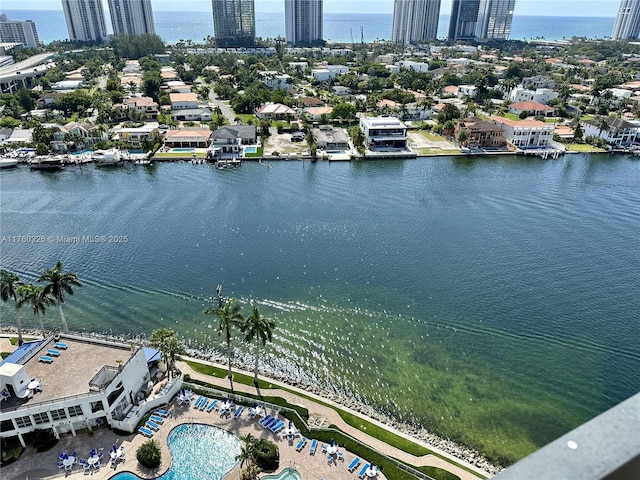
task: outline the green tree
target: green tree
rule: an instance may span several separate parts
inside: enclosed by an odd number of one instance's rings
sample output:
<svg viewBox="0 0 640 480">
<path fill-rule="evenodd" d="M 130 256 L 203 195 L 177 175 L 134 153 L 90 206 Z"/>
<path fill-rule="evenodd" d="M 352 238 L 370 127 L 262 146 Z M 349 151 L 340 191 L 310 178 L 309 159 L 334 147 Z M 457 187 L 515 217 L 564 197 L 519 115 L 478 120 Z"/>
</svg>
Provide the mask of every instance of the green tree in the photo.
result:
<svg viewBox="0 0 640 480">
<path fill-rule="evenodd" d="M 169 380 L 171 378 L 171 374 L 175 367 L 176 356 L 186 354 L 186 350 L 182 344 L 177 339 L 175 331 L 168 328 L 161 328 L 153 331 L 149 339 L 150 345 L 160 351 L 161 356 L 167 368 L 168 376 Z"/>
<path fill-rule="evenodd" d="M 224 335 L 227 349 L 228 365 L 228 378 L 230 382 L 232 393 L 233 391 L 233 380 L 231 367 L 232 353 L 231 347 L 232 329 L 235 326 L 240 328 L 244 321 L 241 311 L 241 306 L 236 303 L 236 299 L 232 298 L 223 304 L 221 295 L 219 298 L 219 305 L 216 307 L 210 307 L 204 310 L 204 314 L 217 316 L 219 321 L 218 328 L 218 336 Z"/>
<path fill-rule="evenodd" d="M 361 129 L 358 125 L 354 125 L 349 129 L 349 133 L 351 137 L 353 143 L 357 150 L 362 154 L 365 150 L 365 138 L 364 134 Z"/>
<path fill-rule="evenodd" d="M 468 131 L 463 129 L 462 131 L 461 129 L 458 135 L 458 141 L 461 145 L 465 145 L 469 137 Z"/>
<path fill-rule="evenodd" d="M 583 140 L 584 132 L 579 122 L 579 120 L 576 124 L 574 131 L 574 139 L 577 143 L 581 143 Z"/>
<path fill-rule="evenodd" d="M 19 296 L 18 302 L 21 308 L 25 304 L 29 304 L 32 308 L 35 315 L 37 316 L 43 337 L 45 337 L 45 330 L 42 316 L 43 317 L 46 311 L 46 307 L 55 303 L 55 301 L 48 295 L 44 293 L 44 286 L 39 286 L 31 284 L 21 284 L 17 289 L 17 293 Z"/>
<path fill-rule="evenodd" d="M 351 104 L 346 102 L 342 102 L 333 107 L 331 114 L 332 118 L 337 119 L 343 119 L 347 120 L 355 118 L 357 112 L 355 106 Z"/>
<path fill-rule="evenodd" d="M 15 319 L 18 332 L 18 342 L 21 346 L 23 342 L 22 328 L 20 314 L 19 310 L 21 306 L 19 303 L 17 290 L 23 284 L 15 273 L 4 270 L 0 270 L 0 295 L 3 302 L 7 302 L 9 299 L 13 299 L 15 306 Z"/>
<path fill-rule="evenodd" d="M 255 355 L 254 378 L 254 384 L 257 388 L 258 382 L 258 376 L 259 356 L 260 346 L 265 347 L 267 342 L 272 342 L 273 331 L 275 328 L 275 321 L 262 317 L 257 306 L 252 306 L 252 312 L 245 320 L 242 326 L 245 342 L 249 344 L 255 340 Z"/>
<path fill-rule="evenodd" d="M 43 294 L 52 296 L 57 301 L 62 325 L 64 332 L 68 332 L 68 326 L 63 312 L 64 294 L 73 295 L 73 286 L 83 286 L 78 278 L 74 273 L 66 272 L 62 272 L 63 264 L 59 259 L 54 268 L 43 271 L 42 275 L 38 279 L 39 282 L 46 282 L 43 290 Z"/>
<path fill-rule="evenodd" d="M 145 467 L 151 469 L 155 469 L 159 467 L 161 463 L 161 450 L 158 441 L 151 439 L 143 443 L 136 451 L 136 457 L 139 463 Z"/>
</svg>

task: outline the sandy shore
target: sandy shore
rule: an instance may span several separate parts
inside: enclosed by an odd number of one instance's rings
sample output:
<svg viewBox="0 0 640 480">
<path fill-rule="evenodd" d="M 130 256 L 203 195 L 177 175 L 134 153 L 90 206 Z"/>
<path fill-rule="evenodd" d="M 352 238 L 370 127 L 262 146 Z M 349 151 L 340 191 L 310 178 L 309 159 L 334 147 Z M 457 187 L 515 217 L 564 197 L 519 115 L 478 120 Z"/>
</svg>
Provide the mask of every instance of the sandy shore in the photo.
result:
<svg viewBox="0 0 640 480">
<path fill-rule="evenodd" d="M 445 457 L 458 462 L 486 476 L 492 476 L 500 472 L 501 468 L 492 464 L 477 451 L 458 444 L 449 439 L 440 437 L 425 429 L 406 424 L 380 412 L 371 407 L 333 393 L 324 391 L 316 386 L 303 384 L 295 379 L 288 378 L 275 372 L 267 372 L 268 378 L 273 379 L 275 384 L 279 383 L 284 387 L 299 391 L 352 411 L 399 434 L 415 441 Z M 467 472 L 432 455 L 428 456 L 440 462 L 426 462 L 416 461 L 416 457 L 404 459 L 408 463 L 416 466 L 427 465 L 436 466 L 452 472 L 459 476 L 464 480 L 475 477 Z M 208 355 L 198 350 L 188 349 L 188 354 L 192 359 L 206 362 L 226 369 L 226 357 L 221 353 L 213 353 Z M 214 378 L 201 376 L 188 367 L 185 363 L 181 362 L 180 367 L 193 378 L 197 378 L 212 384 L 228 388 L 228 381 Z M 92 338 L 115 340 L 145 346 L 144 340 L 139 338 L 127 338 L 123 336 L 110 336 L 99 334 L 88 334 Z M 253 376 L 252 366 L 234 362 L 233 366 L 235 370 Z M 0 351 L 10 351 L 15 348 L 5 339 L 0 339 Z M 15 335 L 15 328 L 6 327 L 1 330 L 3 334 Z M 23 336 L 39 337 L 38 332 L 23 330 Z M 291 403 L 300 403 L 300 397 L 291 398 Z M 343 428 L 348 426 L 339 420 L 333 424 L 344 424 Z M 280 391 L 278 396 L 285 396 L 284 392 Z M 239 390 L 244 386 L 239 385 L 235 388 Z M 347 432 L 355 436 L 354 432 Z"/>
</svg>

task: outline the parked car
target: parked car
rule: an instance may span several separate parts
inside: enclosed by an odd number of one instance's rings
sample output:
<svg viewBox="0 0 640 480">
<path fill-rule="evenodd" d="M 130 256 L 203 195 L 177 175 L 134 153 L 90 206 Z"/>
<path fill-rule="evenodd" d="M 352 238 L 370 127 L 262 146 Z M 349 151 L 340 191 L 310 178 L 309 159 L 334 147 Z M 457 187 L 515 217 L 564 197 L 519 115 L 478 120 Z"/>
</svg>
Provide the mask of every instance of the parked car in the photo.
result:
<svg viewBox="0 0 640 480">
<path fill-rule="evenodd" d="M 297 131 L 299 132 L 294 132 L 291 136 L 291 140 L 292 142 L 303 141 L 305 137 L 304 133 Z"/>
</svg>

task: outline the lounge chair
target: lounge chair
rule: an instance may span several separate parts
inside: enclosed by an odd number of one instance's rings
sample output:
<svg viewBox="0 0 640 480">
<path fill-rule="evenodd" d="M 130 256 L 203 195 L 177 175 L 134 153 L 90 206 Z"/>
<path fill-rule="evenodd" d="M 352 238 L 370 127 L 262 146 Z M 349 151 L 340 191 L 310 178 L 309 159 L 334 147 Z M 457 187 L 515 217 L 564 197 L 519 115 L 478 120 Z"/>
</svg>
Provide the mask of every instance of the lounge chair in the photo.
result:
<svg viewBox="0 0 640 480">
<path fill-rule="evenodd" d="M 318 443 L 317 439 L 313 439 L 311 443 L 310 448 L 309 454 L 311 455 L 315 455 Z"/>
<path fill-rule="evenodd" d="M 138 432 L 142 434 L 147 437 L 152 437 L 153 435 L 153 431 L 143 426 L 138 429 Z"/>
<path fill-rule="evenodd" d="M 359 457 L 355 457 L 348 467 L 347 467 L 350 472 L 352 472 L 360 465 L 361 461 Z"/>
<path fill-rule="evenodd" d="M 46 353 L 51 356 L 56 357 L 57 357 L 60 355 L 60 351 L 56 349 L 48 349 Z"/>
<path fill-rule="evenodd" d="M 362 479 L 364 477 L 367 470 L 370 466 L 370 464 L 369 463 L 365 463 L 365 464 L 362 468 L 358 474 L 358 477 Z"/>
<path fill-rule="evenodd" d="M 305 446 L 307 442 L 307 438 L 306 437 L 302 437 L 296 446 L 296 451 L 301 452 L 302 450 Z"/>
<path fill-rule="evenodd" d="M 150 418 L 150 420 L 157 424 L 162 425 L 164 421 L 164 418 L 160 416 L 156 415 L 151 415 Z"/>
<path fill-rule="evenodd" d="M 158 431 L 160 427 L 160 426 L 151 420 L 148 420 L 145 425 L 146 426 L 155 431 Z"/>
<path fill-rule="evenodd" d="M 322 453 L 326 454 L 327 452 L 328 445 L 324 444 L 323 445 L 322 443 L 321 448 Z"/>
<path fill-rule="evenodd" d="M 280 432 L 285 426 L 285 422 L 284 421 L 280 421 L 275 425 L 271 427 L 271 431 L 276 434 Z"/>
<path fill-rule="evenodd" d="M 53 358 L 50 356 L 46 355 L 42 355 L 40 356 L 39 357 L 39 361 L 45 363 L 51 364 L 53 362 Z"/>
<path fill-rule="evenodd" d="M 194 408 L 198 408 L 200 407 L 200 403 L 206 398 L 202 396 L 199 396 L 194 404 Z"/>
<path fill-rule="evenodd" d="M 63 342 L 57 342 L 53 344 L 56 349 L 60 349 L 65 350 L 68 348 L 68 344 Z"/>
<path fill-rule="evenodd" d="M 270 415 L 268 415 L 259 420 L 259 425 L 264 426 L 264 424 L 268 422 L 272 419 L 275 418 Z"/>
<path fill-rule="evenodd" d="M 238 406 L 234 414 L 233 418 L 235 419 L 239 418 L 241 414 L 244 409 L 244 407 L 242 406 Z"/>
<path fill-rule="evenodd" d="M 263 428 L 268 429 L 269 429 L 279 421 L 280 420 L 274 417 L 273 417 L 267 422 L 263 423 Z"/>
<path fill-rule="evenodd" d="M 343 452 L 339 451 L 336 454 L 338 460 L 344 461 L 344 456 Z"/>
<path fill-rule="evenodd" d="M 201 411 L 204 411 L 208 406 L 210 402 L 212 402 L 213 401 L 205 397 L 205 401 L 201 403 L 200 408 Z"/>
<path fill-rule="evenodd" d="M 8 400 L 11 396 L 11 394 L 5 389 L 3 389 L 0 393 L 0 400 Z"/>
<path fill-rule="evenodd" d="M 156 409 L 154 412 L 154 414 L 156 414 L 160 416 L 165 418 L 169 416 L 169 412 L 163 409 Z"/>
<path fill-rule="evenodd" d="M 213 399 L 209 404 L 206 409 L 206 412 L 209 413 L 213 411 L 213 410 L 217 408 L 218 401 L 217 399 Z"/>
</svg>

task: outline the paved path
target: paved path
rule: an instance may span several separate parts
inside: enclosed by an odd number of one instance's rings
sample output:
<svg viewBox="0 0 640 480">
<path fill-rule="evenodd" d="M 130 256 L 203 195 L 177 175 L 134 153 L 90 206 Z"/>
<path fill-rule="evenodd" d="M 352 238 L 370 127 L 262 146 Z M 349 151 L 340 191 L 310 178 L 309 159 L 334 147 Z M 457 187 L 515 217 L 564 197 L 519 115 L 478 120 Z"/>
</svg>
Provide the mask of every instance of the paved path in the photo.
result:
<svg viewBox="0 0 640 480">
<path fill-rule="evenodd" d="M 313 397 L 325 403 L 334 405 L 381 427 L 392 431 L 398 435 L 409 439 L 458 463 L 463 463 L 458 459 L 445 452 L 419 441 L 399 431 L 392 429 L 380 422 L 367 417 L 355 411 L 313 394 L 270 379 L 268 380 L 275 385 L 286 387 L 289 390 L 273 389 L 261 389 L 261 393 L 265 396 L 280 396 L 292 404 L 304 405 L 308 410 L 310 414 L 325 418 L 328 424 L 334 424 L 341 430 L 364 443 L 385 454 L 417 467 L 422 466 L 431 466 L 440 468 L 455 474 L 462 480 L 476 480 L 481 477 L 473 474 L 434 455 L 415 456 L 391 446 L 345 423 L 335 410 L 296 395 L 287 390 L 298 391 L 308 397 Z M 186 362 L 178 361 L 178 366 L 185 374 L 189 374 L 191 378 L 206 382 L 214 385 L 228 388 L 229 384 L 226 378 L 222 379 L 201 374 L 194 371 Z M 239 392 L 256 393 L 255 388 L 250 386 L 234 383 L 234 391 Z M 225 368 L 226 366 L 192 359 L 194 361 Z M 487 475 L 471 465 L 465 465 L 483 475 Z M 248 375 L 252 377 L 252 372 L 242 372 Z"/>
</svg>

